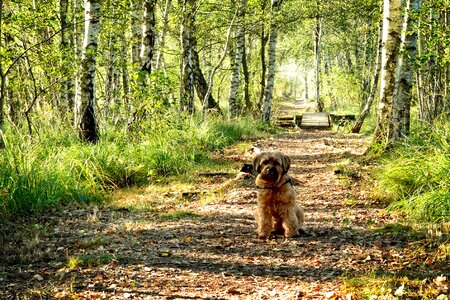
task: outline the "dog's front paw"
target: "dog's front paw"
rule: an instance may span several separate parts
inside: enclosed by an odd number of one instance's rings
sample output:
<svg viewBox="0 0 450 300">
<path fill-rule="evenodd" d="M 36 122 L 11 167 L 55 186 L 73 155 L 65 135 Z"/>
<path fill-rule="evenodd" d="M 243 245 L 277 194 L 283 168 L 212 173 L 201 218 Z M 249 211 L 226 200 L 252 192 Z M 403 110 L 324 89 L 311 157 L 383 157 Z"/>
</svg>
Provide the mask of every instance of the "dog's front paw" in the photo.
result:
<svg viewBox="0 0 450 300">
<path fill-rule="evenodd" d="M 266 239 L 270 237 L 270 233 L 266 232 L 259 232 L 258 234 L 258 238 L 261 239 Z"/>
<path fill-rule="evenodd" d="M 297 230 L 287 229 L 289 230 L 285 230 L 284 234 L 285 238 L 290 238 L 299 237 L 299 231 Z"/>
</svg>

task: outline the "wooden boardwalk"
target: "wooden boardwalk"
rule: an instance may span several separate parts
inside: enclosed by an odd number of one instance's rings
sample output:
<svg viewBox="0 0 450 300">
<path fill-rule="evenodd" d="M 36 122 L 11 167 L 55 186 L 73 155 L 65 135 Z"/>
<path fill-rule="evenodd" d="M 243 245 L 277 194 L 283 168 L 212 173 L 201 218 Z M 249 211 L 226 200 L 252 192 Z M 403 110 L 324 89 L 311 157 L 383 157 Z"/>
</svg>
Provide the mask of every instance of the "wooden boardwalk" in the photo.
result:
<svg viewBox="0 0 450 300">
<path fill-rule="evenodd" d="M 304 113 L 300 124 L 300 128 L 305 129 L 330 129 L 331 127 L 331 121 L 329 113 L 325 112 L 316 112 L 312 113 Z"/>
</svg>

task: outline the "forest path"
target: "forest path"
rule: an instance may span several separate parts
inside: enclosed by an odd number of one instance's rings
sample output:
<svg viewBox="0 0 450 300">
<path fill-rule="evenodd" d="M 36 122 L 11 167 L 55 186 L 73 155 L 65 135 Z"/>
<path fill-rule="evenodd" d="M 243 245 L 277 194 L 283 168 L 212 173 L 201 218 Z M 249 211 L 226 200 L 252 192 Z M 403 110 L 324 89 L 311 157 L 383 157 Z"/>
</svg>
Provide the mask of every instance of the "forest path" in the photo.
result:
<svg viewBox="0 0 450 300">
<path fill-rule="evenodd" d="M 378 230 L 396 222 L 394 216 L 386 214 L 368 199 L 368 191 L 361 188 L 363 174 L 358 171 L 348 172 L 346 178 L 334 170 L 341 160 L 361 155 L 366 149 L 367 141 L 358 135 L 347 135 L 318 131 L 297 131 L 257 142 L 262 149 L 282 151 L 293 159 L 290 174 L 294 180 L 299 202 L 305 209 L 307 235 L 287 240 L 280 236 L 269 240 L 259 240 L 255 234 L 256 225 L 253 215 L 256 204 L 256 191 L 253 178 L 231 179 L 219 174 L 212 177 L 201 173 L 196 179 L 195 191 L 206 191 L 202 194 L 183 192 L 183 187 L 163 184 L 124 193 L 111 205 L 70 207 L 37 217 L 32 223 L 23 226 L 16 224 L 14 233 L 3 237 L 2 259 L 0 265 L 0 299 L 13 299 L 15 295 L 29 295 L 69 299 L 336 299 L 353 299 L 351 291 L 343 285 L 343 277 L 364 276 L 376 270 L 387 274 L 393 270 L 404 270 L 403 259 L 409 252 L 411 236 L 389 231 Z M 223 159 L 236 159 L 239 165 L 250 158 L 242 155 L 229 155 L 225 152 Z"/>
</svg>

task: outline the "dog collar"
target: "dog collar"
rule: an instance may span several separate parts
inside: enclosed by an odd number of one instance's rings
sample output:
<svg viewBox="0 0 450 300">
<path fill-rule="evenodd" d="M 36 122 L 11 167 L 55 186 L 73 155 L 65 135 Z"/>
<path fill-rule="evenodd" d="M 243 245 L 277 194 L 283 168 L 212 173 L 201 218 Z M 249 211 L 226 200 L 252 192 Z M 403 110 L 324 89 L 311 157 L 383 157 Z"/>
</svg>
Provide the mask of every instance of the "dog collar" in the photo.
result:
<svg viewBox="0 0 450 300">
<path fill-rule="evenodd" d="M 282 186 L 289 183 L 292 185 L 292 181 L 291 178 L 289 178 L 282 184 L 277 186 L 267 187 L 261 187 L 257 185 L 256 188 L 259 189 L 269 189 L 273 190 Z"/>
</svg>

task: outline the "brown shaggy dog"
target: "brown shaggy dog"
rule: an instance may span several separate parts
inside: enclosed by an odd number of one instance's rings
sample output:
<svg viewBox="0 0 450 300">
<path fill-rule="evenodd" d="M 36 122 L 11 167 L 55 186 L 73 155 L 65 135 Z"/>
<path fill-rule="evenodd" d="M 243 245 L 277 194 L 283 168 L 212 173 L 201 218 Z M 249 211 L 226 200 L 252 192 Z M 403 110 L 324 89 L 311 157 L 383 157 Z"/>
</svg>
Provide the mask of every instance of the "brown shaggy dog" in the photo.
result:
<svg viewBox="0 0 450 300">
<path fill-rule="evenodd" d="M 296 203 L 296 193 L 292 186 L 291 180 L 287 174 L 290 167 L 291 161 L 289 157 L 280 152 L 262 152 L 253 159 L 253 168 L 258 174 L 256 179 L 258 207 L 256 213 L 256 218 L 258 225 L 258 237 L 262 239 L 268 238 L 271 233 L 283 233 L 286 238 L 294 237 L 299 235 L 299 231 L 302 232 L 302 227 L 304 220 L 304 215 L 303 211 Z"/>
</svg>

